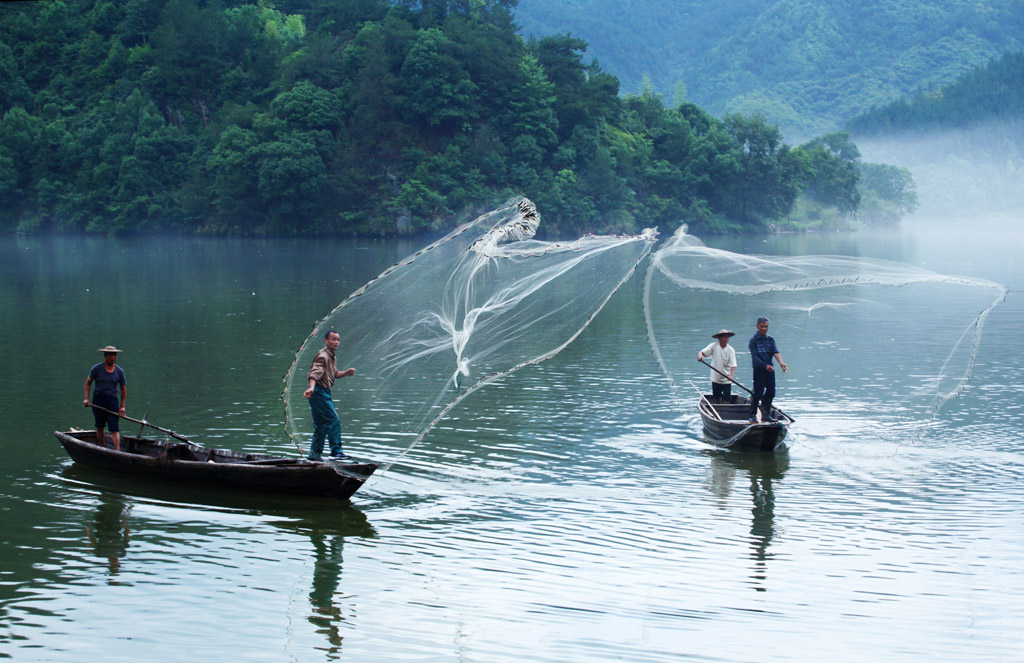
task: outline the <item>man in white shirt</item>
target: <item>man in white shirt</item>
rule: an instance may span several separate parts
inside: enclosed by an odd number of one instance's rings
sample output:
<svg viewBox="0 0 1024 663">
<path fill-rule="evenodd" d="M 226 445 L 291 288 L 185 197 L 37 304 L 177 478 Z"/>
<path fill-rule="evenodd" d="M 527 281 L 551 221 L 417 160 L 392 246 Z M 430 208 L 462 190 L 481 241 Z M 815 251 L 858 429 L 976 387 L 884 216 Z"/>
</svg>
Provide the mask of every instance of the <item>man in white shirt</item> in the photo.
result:
<svg viewBox="0 0 1024 663">
<path fill-rule="evenodd" d="M 723 329 L 712 335 L 717 341 L 702 349 L 698 354 L 698 361 L 702 362 L 705 357 L 712 357 L 711 365 L 712 369 L 711 376 L 713 397 L 716 403 L 731 403 L 731 385 L 737 365 L 736 354 L 734 348 L 728 344 L 730 339 L 736 333 Z"/>
</svg>

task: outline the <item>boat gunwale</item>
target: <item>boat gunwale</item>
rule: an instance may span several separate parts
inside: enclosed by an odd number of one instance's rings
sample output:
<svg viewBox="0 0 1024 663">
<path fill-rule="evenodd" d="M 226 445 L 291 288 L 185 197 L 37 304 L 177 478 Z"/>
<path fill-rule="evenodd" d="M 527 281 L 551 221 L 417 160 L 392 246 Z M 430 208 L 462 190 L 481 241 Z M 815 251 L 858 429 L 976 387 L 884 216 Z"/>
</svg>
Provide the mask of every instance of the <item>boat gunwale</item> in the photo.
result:
<svg viewBox="0 0 1024 663">
<path fill-rule="evenodd" d="M 346 499 L 351 497 L 380 466 L 375 463 L 340 463 L 274 456 L 266 454 L 250 454 L 209 448 L 193 443 L 183 443 L 123 435 L 121 443 L 148 443 L 151 449 L 177 450 L 191 448 L 214 455 L 218 451 L 231 457 L 248 456 L 250 460 L 237 462 L 176 458 L 165 453 L 149 454 L 118 450 L 97 443 L 94 431 L 73 430 L 53 432 L 74 462 L 90 467 L 136 477 L 153 477 L 174 481 L 279 493 L 299 494 Z M 266 463 L 267 460 L 281 460 L 280 464 Z"/>
<path fill-rule="evenodd" d="M 702 394 L 697 404 L 708 443 L 717 448 L 737 448 L 769 452 L 780 451 L 779 446 L 784 444 L 784 440 L 793 421 L 789 416 L 773 407 L 772 412 L 780 419 L 775 422 L 759 422 L 751 425 L 748 419 L 723 419 L 719 411 L 709 400 L 714 396 Z M 733 402 L 723 404 L 734 410 L 744 407 L 749 407 L 749 400 L 741 396 L 734 396 Z M 728 445 L 720 443 L 732 440 Z M 713 413 L 709 412 L 707 408 L 713 408 Z"/>
</svg>

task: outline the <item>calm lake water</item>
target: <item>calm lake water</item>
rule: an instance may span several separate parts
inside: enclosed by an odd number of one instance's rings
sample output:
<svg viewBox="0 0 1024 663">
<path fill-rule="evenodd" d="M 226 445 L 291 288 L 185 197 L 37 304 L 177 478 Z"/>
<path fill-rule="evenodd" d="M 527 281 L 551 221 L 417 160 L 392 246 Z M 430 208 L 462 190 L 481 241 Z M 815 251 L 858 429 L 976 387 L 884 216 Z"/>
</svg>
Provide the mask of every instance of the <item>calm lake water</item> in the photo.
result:
<svg viewBox="0 0 1024 663">
<path fill-rule="evenodd" d="M 8 414 L 0 424 L 0 657 L 23 661 L 141 660 L 250 661 L 773 661 L 1021 661 L 1024 644 L 1024 385 L 1024 269 L 1019 261 L 1021 219 L 917 220 L 895 231 L 709 240 L 715 246 L 755 254 L 860 254 L 1006 283 L 1012 291 L 989 319 L 968 389 L 927 427 L 881 435 L 868 414 L 839 436 L 843 375 L 834 375 L 832 408 L 815 412 L 813 401 L 798 399 L 799 375 L 781 380 L 779 400 L 796 419 L 788 454 L 756 455 L 720 452 L 704 444 L 696 411 L 676 409 L 646 339 L 639 277 L 629 282 L 573 345 L 556 357 L 472 394 L 401 463 L 369 481 L 350 503 L 221 492 L 132 480 L 73 465 L 51 432 L 92 423 L 81 403 L 83 380 L 105 344 L 117 344 L 129 381 L 128 411 L 214 447 L 295 454 L 283 431 L 282 378 L 312 324 L 363 283 L 421 246 L 419 241 L 0 238 L 0 349 L 13 365 L 1 389 Z M 709 315 L 692 323 L 709 334 L 722 324 Z M 348 445 L 356 457 L 373 458 L 376 450 Z M 905 352 L 913 353 L 915 329 L 907 329 Z"/>
</svg>

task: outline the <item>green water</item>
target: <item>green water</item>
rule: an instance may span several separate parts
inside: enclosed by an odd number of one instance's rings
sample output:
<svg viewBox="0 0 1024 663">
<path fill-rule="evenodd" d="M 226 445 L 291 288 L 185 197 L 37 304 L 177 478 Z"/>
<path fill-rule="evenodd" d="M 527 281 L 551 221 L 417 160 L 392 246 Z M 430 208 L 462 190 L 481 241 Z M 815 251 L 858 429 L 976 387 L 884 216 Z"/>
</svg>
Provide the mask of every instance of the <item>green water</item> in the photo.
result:
<svg viewBox="0 0 1024 663">
<path fill-rule="evenodd" d="M 102 345 L 117 344 L 129 383 L 128 411 L 211 445 L 247 451 L 297 454 L 283 433 L 282 378 L 311 325 L 367 280 L 420 247 L 417 241 L 0 238 L 0 347 L 9 364 L 0 441 L 0 656 L 20 661 L 142 660 L 359 661 L 493 661 L 1018 660 L 1024 623 L 1024 544 L 1021 434 L 1024 315 L 1016 240 L 1010 223 L 971 223 L 969 233 L 922 221 L 897 231 L 845 235 L 779 236 L 712 241 L 729 250 L 764 253 L 841 253 L 885 258 L 1005 283 L 1014 291 L 991 315 L 967 391 L 927 428 L 879 433 L 867 414 L 843 418 L 858 405 L 841 401 L 819 411 L 797 377 L 780 385 L 780 400 L 797 419 L 789 454 L 757 456 L 722 453 L 704 444 L 695 411 L 676 410 L 646 340 L 638 277 L 625 286 L 577 341 L 560 355 L 473 394 L 401 463 L 367 483 L 350 505 L 320 500 L 268 497 L 133 480 L 72 465 L 51 432 L 92 423 L 81 403 L 82 384 Z M 842 376 L 815 378 L 842 398 Z M 692 321 L 694 328 L 718 330 L 710 314 Z M 377 457 L 388 450 L 348 447 L 351 454 Z"/>
</svg>

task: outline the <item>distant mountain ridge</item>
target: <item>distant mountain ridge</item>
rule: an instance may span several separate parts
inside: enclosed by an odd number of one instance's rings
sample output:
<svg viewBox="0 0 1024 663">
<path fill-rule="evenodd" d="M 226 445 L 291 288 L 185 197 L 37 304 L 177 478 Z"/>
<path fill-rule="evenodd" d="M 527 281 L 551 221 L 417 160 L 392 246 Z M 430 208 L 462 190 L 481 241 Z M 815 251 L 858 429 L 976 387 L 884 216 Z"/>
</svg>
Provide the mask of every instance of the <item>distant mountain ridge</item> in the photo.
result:
<svg viewBox="0 0 1024 663">
<path fill-rule="evenodd" d="M 862 112 L 932 86 L 948 84 L 959 75 L 998 56 L 1024 48 L 1024 11 L 1019 0 L 911 0 L 827 2 L 823 0 L 735 0 L 725 3 L 714 0 L 573 0 L 562 2 L 519 0 L 516 20 L 525 36 L 570 33 L 589 42 L 588 57 L 595 57 L 605 69 L 620 79 L 624 93 L 640 91 L 646 81 L 671 104 L 683 96 L 718 116 L 729 112 L 760 113 L 779 125 L 788 141 L 834 130 Z"/>
<path fill-rule="evenodd" d="M 1024 52 L 1007 54 L 963 74 L 952 83 L 871 110 L 851 120 L 846 126 L 866 157 L 888 163 L 899 163 L 909 168 L 918 184 L 923 211 L 933 216 L 986 213 L 1011 214 L 1024 208 Z"/>
<path fill-rule="evenodd" d="M 847 130 L 858 136 L 871 136 L 894 132 L 915 132 L 966 128 L 999 120 L 1012 122 L 1024 116 L 1024 51 L 1007 54 L 961 75 L 952 83 L 933 90 L 923 91 L 909 98 L 902 98 L 880 108 L 870 110 L 852 119 L 846 126 Z"/>
</svg>

